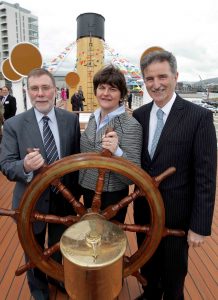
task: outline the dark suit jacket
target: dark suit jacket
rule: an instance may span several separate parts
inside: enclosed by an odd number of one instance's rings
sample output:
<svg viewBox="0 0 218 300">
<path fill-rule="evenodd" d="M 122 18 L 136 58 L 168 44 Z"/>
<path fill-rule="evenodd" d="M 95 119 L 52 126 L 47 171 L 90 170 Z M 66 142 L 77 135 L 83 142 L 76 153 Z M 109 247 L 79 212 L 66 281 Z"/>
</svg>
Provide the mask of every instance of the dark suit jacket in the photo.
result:
<svg viewBox="0 0 218 300">
<path fill-rule="evenodd" d="M 215 130 L 213 123 L 213 117 L 210 111 L 183 99 L 177 95 L 176 99 L 173 105 L 164 127 L 152 160 L 150 158 L 148 151 L 149 119 L 153 102 L 143 106 L 133 112 L 133 116 L 142 124 L 144 140 L 142 154 L 142 168 L 149 173 L 152 177 L 161 173 L 171 166 L 176 167 L 176 173 L 166 179 L 160 184 L 159 189 L 162 195 L 165 207 L 166 217 L 166 226 L 172 228 L 190 229 L 199 234 L 204 235 L 210 235 L 215 198 L 217 158 L 217 146 Z M 135 210 L 136 222 L 146 223 L 148 220 L 148 215 L 147 208 L 143 211 L 140 200 L 135 202 Z"/>
<path fill-rule="evenodd" d="M 79 94 L 74 94 L 71 98 L 72 110 L 75 111 L 79 111 L 80 106 L 82 102 L 81 97 Z"/>
<path fill-rule="evenodd" d="M 14 191 L 12 205 L 13 209 L 17 208 L 21 198 L 27 186 L 27 178 L 24 173 L 23 166 L 23 160 L 27 152 L 27 148 L 39 148 L 43 157 L 46 158 L 44 147 L 42 139 L 33 108 L 31 109 L 12 118 L 11 118 L 4 123 L 4 127 L 2 143 L 2 150 L 0 156 L 1 169 L 4 175 L 6 175 L 9 180 L 17 182 Z M 60 138 L 60 145 L 61 157 L 63 157 L 74 154 L 79 153 L 80 149 L 79 142 L 80 144 L 80 129 L 77 115 L 62 109 L 55 108 L 55 112 L 57 120 Z M 49 193 L 47 189 L 41 197 L 37 204 L 36 210 L 37 209 L 42 212 L 48 213 L 49 207 Z M 75 174 L 64 175 L 63 182 L 69 189 L 72 189 L 74 184 L 77 179 Z M 36 233 L 42 230 L 41 226 L 36 226 L 35 231 Z"/>
<path fill-rule="evenodd" d="M 17 108 L 16 105 L 16 101 L 15 97 L 14 97 L 10 95 L 8 95 L 5 102 L 4 103 L 4 118 L 5 120 L 9 118 L 14 116 L 16 113 Z"/>
</svg>

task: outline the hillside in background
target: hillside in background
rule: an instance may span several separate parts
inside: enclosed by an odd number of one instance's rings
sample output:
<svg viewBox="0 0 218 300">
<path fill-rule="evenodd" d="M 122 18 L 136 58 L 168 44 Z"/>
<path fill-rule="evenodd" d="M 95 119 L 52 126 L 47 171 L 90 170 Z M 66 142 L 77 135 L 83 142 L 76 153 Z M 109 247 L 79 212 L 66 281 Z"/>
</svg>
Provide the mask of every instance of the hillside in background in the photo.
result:
<svg viewBox="0 0 218 300">
<path fill-rule="evenodd" d="M 195 81 L 196 82 L 185 81 L 181 81 L 185 84 L 190 84 L 195 86 L 196 84 L 196 86 L 203 85 L 213 84 L 214 85 L 218 85 L 218 77 L 214 77 L 216 78 L 212 78 L 203 80 Z"/>
</svg>

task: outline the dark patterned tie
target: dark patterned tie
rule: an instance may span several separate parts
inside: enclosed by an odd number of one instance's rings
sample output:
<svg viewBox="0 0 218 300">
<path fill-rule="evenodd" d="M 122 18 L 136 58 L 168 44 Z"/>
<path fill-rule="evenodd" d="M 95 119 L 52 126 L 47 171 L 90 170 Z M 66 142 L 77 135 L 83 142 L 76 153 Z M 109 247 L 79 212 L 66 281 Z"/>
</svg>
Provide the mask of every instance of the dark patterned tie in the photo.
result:
<svg viewBox="0 0 218 300">
<path fill-rule="evenodd" d="M 156 128 L 152 142 L 150 154 L 150 156 L 152 159 L 155 152 L 156 148 L 156 147 L 158 143 L 162 130 L 164 126 L 163 118 L 164 112 L 160 109 L 158 109 L 156 113 L 157 117 L 157 124 Z"/>
<path fill-rule="evenodd" d="M 53 134 L 50 128 L 48 123 L 49 119 L 49 117 L 45 116 L 41 119 L 43 119 L 43 138 L 45 150 L 46 151 L 47 163 L 50 164 L 59 159 L 59 157 L 55 141 Z"/>
<path fill-rule="evenodd" d="M 48 123 L 49 119 L 49 117 L 45 116 L 41 119 L 43 119 L 43 138 L 44 146 L 46 154 L 47 159 L 47 163 L 50 164 L 59 159 L 57 148 L 53 134 L 50 128 Z M 54 193 L 58 193 L 58 189 L 53 186 L 52 185 L 51 189 Z"/>
</svg>

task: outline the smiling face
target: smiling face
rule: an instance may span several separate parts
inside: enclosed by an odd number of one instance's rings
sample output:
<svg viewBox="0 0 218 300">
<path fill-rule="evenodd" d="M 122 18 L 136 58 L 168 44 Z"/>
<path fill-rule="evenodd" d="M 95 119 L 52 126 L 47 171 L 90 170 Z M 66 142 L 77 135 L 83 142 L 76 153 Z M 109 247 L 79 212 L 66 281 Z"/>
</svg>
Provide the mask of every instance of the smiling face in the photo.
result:
<svg viewBox="0 0 218 300">
<path fill-rule="evenodd" d="M 28 82 L 28 92 L 31 103 L 33 107 L 37 109 L 40 113 L 47 114 L 54 106 L 56 94 L 56 88 L 53 83 L 51 79 L 48 75 L 44 74 L 40 76 L 33 76 L 29 77 Z"/>
<path fill-rule="evenodd" d="M 154 101 L 157 105 L 157 106 L 162 107 L 168 103 L 171 99 L 175 90 L 176 85 L 178 76 L 178 73 L 174 74 L 171 69 L 169 64 L 166 60 L 162 62 L 154 62 L 149 65 L 148 66 L 144 71 L 144 79 L 147 90 L 149 94 Z"/>
<path fill-rule="evenodd" d="M 119 107 L 119 103 L 121 99 L 121 93 L 119 89 L 110 85 L 111 84 L 99 84 L 96 90 L 96 97 L 103 114 L 105 115 L 115 110 Z"/>
</svg>

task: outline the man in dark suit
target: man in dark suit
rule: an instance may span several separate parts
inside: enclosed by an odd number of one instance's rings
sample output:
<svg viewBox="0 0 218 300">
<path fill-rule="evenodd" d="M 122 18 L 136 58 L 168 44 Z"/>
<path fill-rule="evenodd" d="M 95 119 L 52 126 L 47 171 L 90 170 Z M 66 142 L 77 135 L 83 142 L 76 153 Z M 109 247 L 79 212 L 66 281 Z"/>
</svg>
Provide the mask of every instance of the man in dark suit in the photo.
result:
<svg viewBox="0 0 218 300">
<path fill-rule="evenodd" d="M 152 52 L 144 57 L 141 62 L 141 69 L 147 90 L 153 101 L 135 110 L 132 115 L 142 124 L 144 138 L 142 154 L 142 168 L 153 177 L 158 175 L 171 166 L 176 167 L 176 173 L 166 179 L 160 184 L 159 189 L 162 195 L 165 208 L 166 228 L 183 229 L 186 233 L 186 237 L 167 237 L 163 239 L 151 259 L 141 268 L 141 272 L 147 280 L 148 284 L 144 289 L 144 293 L 136 299 L 159 300 L 184 300 L 183 288 L 188 266 L 188 246 L 197 247 L 203 244 L 205 237 L 211 234 L 211 227 L 215 198 L 217 157 L 217 147 L 215 129 L 213 123 L 213 117 L 210 111 L 183 99 L 175 93 L 175 89 L 178 76 L 176 59 L 172 54 L 166 51 Z M 147 202 L 139 197 L 134 204 L 134 216 L 136 224 L 148 224 L 150 220 L 150 214 Z M 136 234 L 139 246 L 144 238 L 144 234 Z M 161 120 L 157 120 L 156 112 L 161 109 Z M 159 141 L 157 135 L 158 131 L 160 135 Z"/>
<path fill-rule="evenodd" d="M 28 184 L 37 173 L 44 163 L 47 162 L 46 148 L 43 142 L 43 117 L 46 116 L 49 118 L 48 124 L 53 134 L 59 158 L 78 153 L 80 148 L 80 130 L 78 118 L 76 114 L 54 107 L 56 92 L 56 87 L 54 78 L 49 72 L 40 68 L 32 70 L 27 79 L 27 90 L 33 107 L 27 111 L 5 121 L 4 126 L 2 144 L 2 150 L 0 158 L 1 169 L 3 173 L 10 181 L 16 181 L 16 185 L 14 190 L 12 207 L 16 209 L 25 190 Z M 64 216 L 74 214 L 72 207 L 62 196 L 61 193 L 56 193 L 53 188 L 48 188 L 41 196 L 37 203 L 36 209 L 43 213 L 49 213 Z M 35 268 L 26 272 L 31 293 L 36 300 L 48 299 L 49 295 L 48 284 L 46 276 L 39 269 Z M 57 224 L 48 224 L 48 242 L 49 246 L 59 241 L 61 235 L 66 228 Z M 34 224 L 34 232 L 36 239 L 43 249 L 45 240 L 46 223 L 38 222 Z M 75 194 L 77 185 L 77 174 L 71 174 L 65 175 L 62 179 L 63 184 Z M 34 148 L 33 152 L 27 154 L 27 148 Z M 57 254 L 54 258 L 60 262 L 60 255 Z"/>
<path fill-rule="evenodd" d="M 131 109 L 132 107 L 132 99 L 133 95 L 132 95 L 131 91 L 128 91 L 128 98 L 127 96 L 128 108 Z"/>
<path fill-rule="evenodd" d="M 76 92 L 72 95 L 71 100 L 72 107 L 72 111 L 79 111 L 80 109 L 80 96 L 78 91 L 74 91 Z"/>
<path fill-rule="evenodd" d="M 84 111 L 84 106 L 83 102 L 85 101 L 85 98 L 83 93 L 82 86 L 79 86 L 78 93 L 80 97 L 79 106 L 79 111 Z"/>
<path fill-rule="evenodd" d="M 1 100 L 4 106 L 4 120 L 5 120 L 12 117 L 16 114 L 17 107 L 16 106 L 16 98 L 9 94 L 9 90 L 8 87 L 4 86 L 2 89 L 2 96 L 3 96 L 2 100 Z"/>
</svg>

